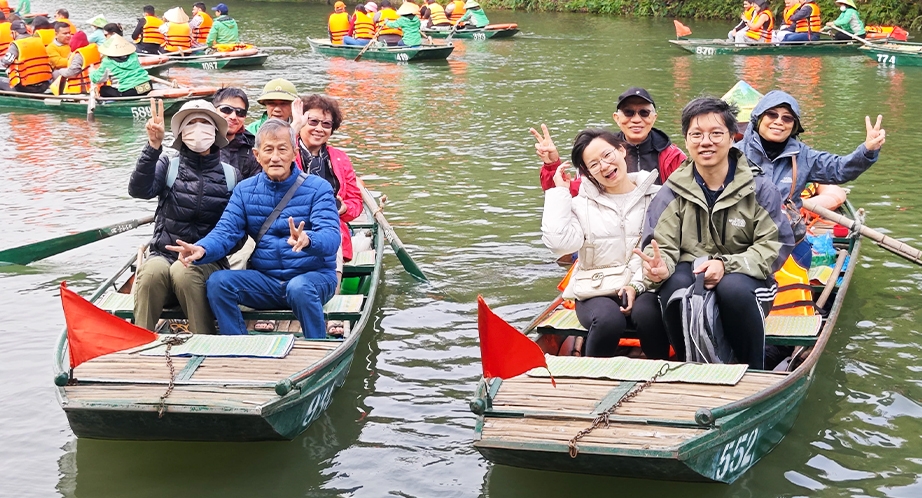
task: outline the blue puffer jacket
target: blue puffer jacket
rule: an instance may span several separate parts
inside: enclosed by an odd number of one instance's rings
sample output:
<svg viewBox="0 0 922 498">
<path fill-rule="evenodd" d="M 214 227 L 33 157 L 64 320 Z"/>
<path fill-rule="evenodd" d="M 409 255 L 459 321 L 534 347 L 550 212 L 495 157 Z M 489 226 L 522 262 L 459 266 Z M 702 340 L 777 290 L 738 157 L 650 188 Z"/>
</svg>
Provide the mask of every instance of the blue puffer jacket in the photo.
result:
<svg viewBox="0 0 922 498">
<path fill-rule="evenodd" d="M 316 176 L 308 176 L 278 218 L 260 241 L 250 259 L 250 267 L 276 279 L 287 281 L 299 275 L 314 271 L 335 271 L 337 251 L 340 245 L 340 233 L 339 218 L 332 189 L 329 183 Z M 246 179 L 236 186 L 229 202 L 215 229 L 196 243 L 206 249 L 206 255 L 196 263 L 205 264 L 222 259 L 240 239 L 247 235 L 255 239 L 263 223 L 297 178 L 300 171 L 293 163 L 293 174 L 283 182 L 271 181 L 265 173 Z M 304 229 L 311 241 L 310 246 L 296 254 L 287 242 L 290 235 L 287 217 L 293 217 L 296 226 L 302 221 L 306 222 Z"/>
<path fill-rule="evenodd" d="M 765 175 L 769 176 L 785 200 L 791 191 L 792 162 L 790 158 L 797 157 L 797 178 L 795 186 L 795 205 L 801 206 L 800 194 L 808 182 L 815 182 L 823 184 L 841 184 L 855 179 L 874 164 L 878 159 L 879 151 L 869 151 L 863 143 L 852 153 L 846 156 L 841 156 L 827 152 L 817 151 L 795 138 L 789 138 L 783 152 L 774 160 L 769 159 L 763 149 L 758 132 L 758 120 L 765 111 L 784 104 L 788 105 L 797 119 L 795 127 L 802 121 L 798 103 L 792 96 L 782 91 L 774 90 L 765 95 L 753 109 L 750 122 L 741 141 L 736 146 L 743 151 L 748 160 L 761 168 Z"/>
</svg>

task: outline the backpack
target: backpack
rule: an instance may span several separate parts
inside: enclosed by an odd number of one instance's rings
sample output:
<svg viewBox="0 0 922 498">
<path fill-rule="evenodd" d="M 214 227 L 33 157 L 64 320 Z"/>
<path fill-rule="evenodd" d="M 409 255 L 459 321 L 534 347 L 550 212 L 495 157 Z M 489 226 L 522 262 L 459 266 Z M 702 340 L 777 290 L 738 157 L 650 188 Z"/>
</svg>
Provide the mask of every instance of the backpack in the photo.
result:
<svg viewBox="0 0 922 498">
<path fill-rule="evenodd" d="M 171 189 L 178 175 L 179 163 L 180 159 L 178 156 L 171 158 L 166 179 L 165 190 Z M 228 192 L 232 192 L 237 182 L 236 172 L 233 166 L 227 163 L 222 161 L 221 164 L 223 168 Z"/>
<path fill-rule="evenodd" d="M 718 307 L 716 303 L 716 295 L 714 291 L 705 289 L 704 284 L 704 272 L 696 275 L 695 283 L 687 288 L 677 290 L 668 298 L 667 307 L 672 306 L 676 302 L 681 308 L 681 316 L 683 327 L 686 355 L 686 361 L 701 363 L 735 363 L 736 359 L 730 344 L 726 341 Z M 695 260 L 694 267 L 699 266 L 700 262 Z"/>
</svg>

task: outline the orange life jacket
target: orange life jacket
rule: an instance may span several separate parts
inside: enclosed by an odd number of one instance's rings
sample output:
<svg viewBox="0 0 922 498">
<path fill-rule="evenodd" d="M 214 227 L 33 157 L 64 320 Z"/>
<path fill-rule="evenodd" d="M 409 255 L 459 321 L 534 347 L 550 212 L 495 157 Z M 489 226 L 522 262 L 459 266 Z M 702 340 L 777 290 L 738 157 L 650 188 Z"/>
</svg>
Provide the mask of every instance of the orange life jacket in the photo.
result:
<svg viewBox="0 0 922 498">
<path fill-rule="evenodd" d="M 34 37 L 17 39 L 11 43 L 17 47 L 18 57 L 7 69 L 10 87 L 14 87 L 18 85 L 29 86 L 52 80 L 52 68 L 45 48 L 40 38 Z"/>
<path fill-rule="evenodd" d="M 395 20 L 400 17 L 393 8 L 384 8 L 379 11 L 380 14 L 379 23 L 383 25 L 386 20 Z M 387 27 L 385 24 L 380 31 L 378 35 L 384 35 L 393 34 L 401 36 L 403 35 L 402 29 Z"/>
<path fill-rule="evenodd" d="M 355 15 L 355 19 L 353 29 L 353 37 L 359 39 L 371 39 L 374 35 L 374 25 L 372 17 L 365 13 L 356 10 Z"/>
<path fill-rule="evenodd" d="M 0 0 L 0 12 L 3 12 L 5 16 L 9 16 L 12 11 L 12 10 L 9 6 L 7 0 Z"/>
<path fill-rule="evenodd" d="M 5 22 L 0 24 L 0 56 L 5 55 L 7 51 L 9 46 L 14 40 L 11 29 L 11 23 Z"/>
<path fill-rule="evenodd" d="M 462 0 L 453 0 L 454 9 L 449 16 L 449 20 L 453 23 L 455 23 L 467 12 L 464 6 L 465 2 Z"/>
<path fill-rule="evenodd" d="M 811 1 L 803 4 L 811 8 L 811 13 L 809 17 L 797 21 L 795 28 L 795 32 L 804 32 L 819 33 L 822 27 L 822 24 L 820 14 L 820 10 L 817 4 Z"/>
<path fill-rule="evenodd" d="M 329 16 L 328 25 L 331 42 L 336 45 L 343 45 L 343 38 L 348 34 L 350 25 L 349 22 L 349 15 L 345 12 L 341 12 L 337 13 L 334 13 Z"/>
<path fill-rule="evenodd" d="M 69 25 L 71 35 L 76 34 L 77 29 L 76 28 L 74 24 L 69 19 L 65 18 L 58 18 L 54 20 L 56 21 L 54 22 L 62 22 Z"/>
<path fill-rule="evenodd" d="M 54 29 L 41 29 L 33 31 L 33 36 L 41 39 L 42 44 L 46 46 L 54 41 L 56 34 Z"/>
<path fill-rule="evenodd" d="M 196 42 L 202 44 L 206 43 L 207 38 L 213 24 L 213 20 L 210 15 L 204 12 L 200 12 L 196 15 L 202 17 L 202 22 L 198 27 L 193 29 L 192 36 Z"/>
<path fill-rule="evenodd" d="M 90 67 L 101 62 L 101 55 L 98 50 L 98 45 L 94 43 L 90 44 L 77 50 L 71 54 L 71 61 L 76 54 L 80 54 L 83 60 L 81 67 L 81 73 L 76 76 L 66 79 L 64 88 L 62 93 L 69 94 L 84 94 L 88 93 L 91 87 L 91 82 L 89 78 Z"/>
<path fill-rule="evenodd" d="M 161 45 L 165 42 L 165 38 L 163 34 L 158 31 L 159 27 L 165 22 L 160 19 L 150 16 L 144 16 L 145 23 L 140 38 L 136 40 L 136 43 L 148 43 Z"/>
<path fill-rule="evenodd" d="M 166 52 L 175 52 L 181 50 L 189 50 L 192 46 L 192 31 L 189 23 L 173 23 L 169 23 L 167 34 L 162 46 Z"/>
<path fill-rule="evenodd" d="M 430 13 L 430 19 L 433 25 L 443 25 L 450 24 L 450 20 L 446 15 L 444 9 L 441 5 L 436 2 L 432 2 L 434 3 L 424 5 L 429 9 Z"/>
<path fill-rule="evenodd" d="M 772 41 L 772 32 L 774 29 L 775 20 L 774 15 L 770 9 L 767 9 L 754 15 L 753 21 L 764 13 L 768 15 L 768 21 L 761 26 L 757 26 L 756 28 L 747 30 L 746 35 L 748 38 L 768 43 Z"/>
<path fill-rule="evenodd" d="M 815 312 L 812 297 L 812 290 L 809 284 L 808 270 L 797 264 L 793 257 L 789 256 L 780 270 L 775 273 L 775 279 L 778 285 L 777 291 L 771 311 L 771 315 L 798 316 L 812 316 Z"/>
<path fill-rule="evenodd" d="M 750 7 L 744 11 L 743 16 L 743 20 L 748 23 L 752 21 L 756 12 L 757 7 L 756 6 L 752 6 Z"/>
</svg>

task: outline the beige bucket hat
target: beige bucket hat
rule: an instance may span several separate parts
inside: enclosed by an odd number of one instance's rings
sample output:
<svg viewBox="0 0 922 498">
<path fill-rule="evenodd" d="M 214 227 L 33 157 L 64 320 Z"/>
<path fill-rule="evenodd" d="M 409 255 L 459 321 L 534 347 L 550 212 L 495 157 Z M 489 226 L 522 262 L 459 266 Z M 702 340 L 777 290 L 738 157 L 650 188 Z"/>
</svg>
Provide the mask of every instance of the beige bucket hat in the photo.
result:
<svg viewBox="0 0 922 498">
<path fill-rule="evenodd" d="M 174 135 L 174 141 L 169 146 L 179 151 L 182 144 L 182 138 L 181 133 L 184 127 L 191 121 L 196 118 L 204 118 L 213 124 L 217 129 L 215 137 L 215 145 L 221 148 L 227 145 L 228 141 L 226 136 L 228 128 L 227 122 L 223 115 L 217 112 L 215 108 L 210 102 L 203 100 L 192 100 L 184 104 L 177 113 L 172 116 L 170 124 L 170 128 Z"/>
<path fill-rule="evenodd" d="M 118 34 L 113 34 L 98 48 L 101 55 L 112 57 L 126 56 L 136 52 L 136 48 L 134 44 L 131 43 Z"/>
<path fill-rule="evenodd" d="M 164 13 L 163 18 L 167 21 L 173 23 L 181 24 L 189 22 L 189 17 L 184 11 L 182 7 L 175 7 L 168 10 Z"/>
</svg>

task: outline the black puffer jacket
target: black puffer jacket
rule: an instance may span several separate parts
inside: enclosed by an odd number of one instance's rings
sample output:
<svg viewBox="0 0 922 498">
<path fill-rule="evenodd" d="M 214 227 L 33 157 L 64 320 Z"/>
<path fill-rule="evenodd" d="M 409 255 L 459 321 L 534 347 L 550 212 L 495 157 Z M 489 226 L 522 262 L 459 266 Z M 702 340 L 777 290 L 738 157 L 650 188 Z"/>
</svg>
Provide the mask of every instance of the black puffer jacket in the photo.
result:
<svg viewBox="0 0 922 498">
<path fill-rule="evenodd" d="M 166 190 L 166 181 L 170 160 L 169 156 L 161 154 L 162 149 L 154 149 L 148 143 L 141 154 L 129 183 L 129 193 L 133 198 L 150 199 L 159 197 L 154 230 L 150 251 L 152 255 L 160 255 L 172 262 L 177 259 L 177 253 L 167 250 L 166 245 L 175 245 L 177 238 L 193 244 L 204 237 L 215 227 L 227 204 L 231 194 L 228 190 L 220 155 L 214 147 L 208 155 L 201 155 L 193 152 L 183 145 L 180 154 L 180 162 L 177 176 L 171 190 Z M 235 171 L 238 181 L 242 180 L 239 171 Z"/>
<path fill-rule="evenodd" d="M 221 160 L 236 167 L 242 175 L 243 179 L 249 178 L 262 172 L 262 168 L 258 163 L 252 151 L 255 144 L 255 136 L 244 129 L 237 133 L 231 142 L 220 150 Z"/>
</svg>

